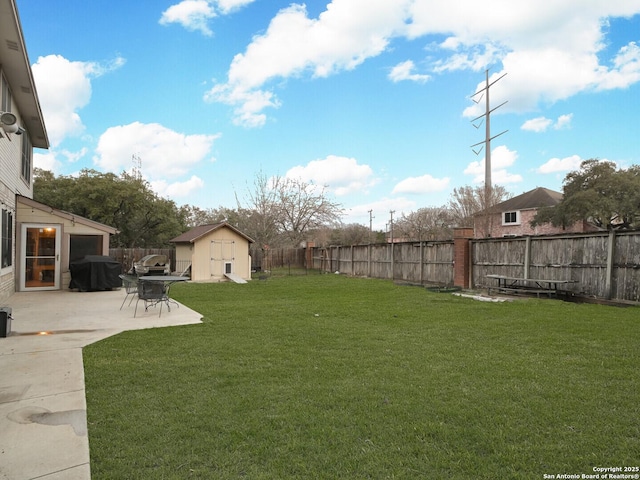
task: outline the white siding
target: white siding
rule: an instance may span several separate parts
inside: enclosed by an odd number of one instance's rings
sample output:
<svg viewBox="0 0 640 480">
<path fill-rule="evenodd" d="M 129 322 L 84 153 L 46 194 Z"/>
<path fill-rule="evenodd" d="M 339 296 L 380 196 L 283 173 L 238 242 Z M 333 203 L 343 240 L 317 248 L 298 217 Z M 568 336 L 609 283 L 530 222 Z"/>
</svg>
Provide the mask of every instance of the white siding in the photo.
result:
<svg viewBox="0 0 640 480">
<path fill-rule="evenodd" d="M 12 134 L 8 135 L 0 128 L 1 137 L 0 142 L 0 207 L 9 211 L 13 214 L 14 222 L 13 230 L 14 234 L 13 249 L 13 266 L 0 270 L 0 303 L 14 293 L 15 286 L 17 255 L 15 236 L 17 228 L 16 223 L 16 194 L 31 198 L 33 195 L 32 178 L 28 179 L 28 183 L 21 175 L 22 155 L 22 142 L 27 134 L 19 135 Z M 18 124 L 22 124 L 20 113 L 17 109 L 16 104 L 12 100 L 11 111 L 18 119 Z"/>
</svg>

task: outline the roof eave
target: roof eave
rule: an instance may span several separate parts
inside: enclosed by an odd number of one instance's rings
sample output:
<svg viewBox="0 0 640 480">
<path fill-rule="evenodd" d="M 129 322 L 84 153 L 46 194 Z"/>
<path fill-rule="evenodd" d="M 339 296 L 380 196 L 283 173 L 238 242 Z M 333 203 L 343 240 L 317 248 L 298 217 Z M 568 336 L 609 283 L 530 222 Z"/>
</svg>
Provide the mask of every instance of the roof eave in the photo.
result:
<svg viewBox="0 0 640 480">
<path fill-rule="evenodd" d="M 19 110 L 22 125 L 29 134 L 32 145 L 37 148 L 48 149 L 50 145 L 28 55 L 15 0 L 0 0 L 0 51 L 0 63 L 3 72 L 9 84 L 12 88 L 12 96 Z"/>
</svg>

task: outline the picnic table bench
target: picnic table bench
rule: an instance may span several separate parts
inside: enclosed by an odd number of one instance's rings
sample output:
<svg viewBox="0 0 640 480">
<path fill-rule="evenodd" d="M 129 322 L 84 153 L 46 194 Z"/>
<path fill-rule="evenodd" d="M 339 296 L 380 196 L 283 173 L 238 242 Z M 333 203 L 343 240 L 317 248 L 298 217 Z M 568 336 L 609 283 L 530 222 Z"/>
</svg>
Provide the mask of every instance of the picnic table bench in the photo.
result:
<svg viewBox="0 0 640 480">
<path fill-rule="evenodd" d="M 497 280 L 497 287 L 488 286 L 488 293 L 491 294 L 491 290 L 496 290 L 501 293 L 525 293 L 538 295 L 543 294 L 557 297 L 559 293 L 567 295 L 568 291 L 561 288 L 571 283 L 578 283 L 574 280 L 542 279 L 537 279 L 503 276 L 505 275 L 490 274 L 485 277 L 492 279 Z"/>
</svg>

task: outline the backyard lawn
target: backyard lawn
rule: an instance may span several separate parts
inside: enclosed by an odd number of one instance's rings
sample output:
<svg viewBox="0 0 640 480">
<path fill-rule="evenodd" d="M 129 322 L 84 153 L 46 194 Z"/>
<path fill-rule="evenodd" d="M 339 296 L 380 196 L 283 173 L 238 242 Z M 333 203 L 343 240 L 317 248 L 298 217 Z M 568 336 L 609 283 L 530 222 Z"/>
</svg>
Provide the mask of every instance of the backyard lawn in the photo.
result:
<svg viewBox="0 0 640 480">
<path fill-rule="evenodd" d="M 172 288 L 172 296 L 204 316 L 204 324 L 127 332 L 84 348 L 84 357 L 92 479 L 542 479 L 561 474 L 592 475 L 597 467 L 632 467 L 640 465 L 640 310 L 531 299 L 502 303 L 487 303 L 385 281 L 316 274 L 255 280 L 247 284 L 180 284 Z"/>
</svg>

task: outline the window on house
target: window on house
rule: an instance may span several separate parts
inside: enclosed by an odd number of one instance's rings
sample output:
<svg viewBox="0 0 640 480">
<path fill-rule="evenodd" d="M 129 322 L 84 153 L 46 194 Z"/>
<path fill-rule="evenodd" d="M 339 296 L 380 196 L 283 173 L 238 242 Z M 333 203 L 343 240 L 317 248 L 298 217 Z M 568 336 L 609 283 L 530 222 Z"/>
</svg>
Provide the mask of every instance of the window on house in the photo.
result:
<svg viewBox="0 0 640 480">
<path fill-rule="evenodd" d="M 24 180 L 29 184 L 31 183 L 32 157 L 33 150 L 32 145 L 28 132 L 24 132 L 21 136 L 22 140 L 22 158 L 21 173 Z"/>
<path fill-rule="evenodd" d="M 520 223 L 519 218 L 519 212 L 515 211 L 511 212 L 504 212 L 503 219 L 503 225 L 509 225 L 518 224 Z"/>
<path fill-rule="evenodd" d="M 13 242 L 13 215 L 9 210 L 2 209 L 0 221 L 1 222 L 0 263 L 1 267 L 4 268 L 12 266 Z"/>
<path fill-rule="evenodd" d="M 3 74 L 0 74 L 1 94 L 1 98 L 0 111 L 5 112 L 11 112 L 11 94 L 8 83 L 5 78 Z"/>
</svg>

